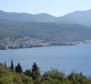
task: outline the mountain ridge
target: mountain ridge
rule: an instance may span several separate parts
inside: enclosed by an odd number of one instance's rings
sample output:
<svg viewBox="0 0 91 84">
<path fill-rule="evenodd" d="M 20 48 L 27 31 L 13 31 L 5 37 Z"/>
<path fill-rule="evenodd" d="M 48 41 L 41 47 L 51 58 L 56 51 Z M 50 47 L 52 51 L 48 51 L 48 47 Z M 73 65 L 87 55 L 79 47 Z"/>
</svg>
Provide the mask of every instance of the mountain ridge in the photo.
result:
<svg viewBox="0 0 91 84">
<path fill-rule="evenodd" d="M 91 23 L 90 25 L 91 19 L 91 10 L 89 9 L 90 10 L 82 11 L 77 11 L 66 14 L 62 16 L 56 17 L 52 15 L 45 13 L 34 14 L 26 13 L 22 12 L 22 13 L 11 12 L 7 12 L 0 10 L 0 19 L 5 19 L 13 21 L 28 22 L 43 23 L 60 23 L 58 24 L 63 23 L 65 23 L 78 24 L 86 26 L 90 26 L 91 28 Z"/>
</svg>

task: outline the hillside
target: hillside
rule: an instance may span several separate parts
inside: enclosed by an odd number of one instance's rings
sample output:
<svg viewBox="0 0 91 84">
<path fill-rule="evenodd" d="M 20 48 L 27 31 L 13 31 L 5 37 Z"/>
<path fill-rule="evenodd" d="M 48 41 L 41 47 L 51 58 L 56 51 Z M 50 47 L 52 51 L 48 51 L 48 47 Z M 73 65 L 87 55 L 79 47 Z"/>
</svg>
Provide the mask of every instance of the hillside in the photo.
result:
<svg viewBox="0 0 91 84">
<path fill-rule="evenodd" d="M 40 73 L 39 68 L 36 64 L 33 65 L 32 70 L 31 72 L 31 70 L 27 70 L 23 72 L 22 71 L 20 72 L 16 71 L 16 67 L 15 69 L 11 69 L 1 64 L 0 65 L 0 84 L 91 84 L 91 78 L 89 77 L 84 76 L 82 73 L 79 73 L 73 72 L 66 76 L 65 74 L 55 69 L 51 70 L 52 71 L 47 71 L 41 75 L 41 71 Z"/>
<path fill-rule="evenodd" d="M 68 14 L 62 17 L 55 17 L 48 14 L 43 13 L 39 14 L 34 14 L 36 15 L 26 13 L 22 13 L 8 12 L 0 11 L 0 48 L 19 48 L 34 47 L 41 46 L 58 45 L 71 45 L 79 43 L 90 42 L 91 38 L 91 27 L 88 25 L 85 24 L 90 23 L 85 21 L 90 21 L 90 10 L 86 11 L 79 11 Z M 86 17 L 87 16 L 89 17 Z"/>
<path fill-rule="evenodd" d="M 2 65 L 0 63 L 0 84 L 33 84 L 32 78 L 24 75 L 25 74 L 20 74 L 15 72 L 15 71 L 8 68 L 6 68 Z"/>
<path fill-rule="evenodd" d="M 0 29 L 2 29 L 15 32 L 18 34 L 20 34 L 20 35 L 29 37 L 41 40 L 48 41 L 55 41 L 53 42 L 57 41 L 61 42 L 59 41 L 75 41 L 86 40 L 90 40 L 91 38 L 91 28 L 89 27 L 84 26 L 75 24 L 58 24 L 54 23 L 56 24 L 52 23 L 26 23 L 18 22 L 3 20 L 4 21 L 0 20 Z"/>
<path fill-rule="evenodd" d="M 83 42 L 86 41 L 84 42 L 91 40 L 91 28 L 89 27 L 84 26 L 76 24 L 65 24 L 43 23 L 38 23 L 22 22 L 12 21 L 4 20 L 0 20 L 0 48 L 16 48 L 35 47 L 40 46 L 57 45 L 70 45 L 75 44 L 79 42 Z"/>
<path fill-rule="evenodd" d="M 15 38 L 20 37 L 18 36 L 22 36 L 21 35 L 11 30 L 1 28 L 0 31 L 0 39 L 2 39 L 6 37 Z"/>
</svg>

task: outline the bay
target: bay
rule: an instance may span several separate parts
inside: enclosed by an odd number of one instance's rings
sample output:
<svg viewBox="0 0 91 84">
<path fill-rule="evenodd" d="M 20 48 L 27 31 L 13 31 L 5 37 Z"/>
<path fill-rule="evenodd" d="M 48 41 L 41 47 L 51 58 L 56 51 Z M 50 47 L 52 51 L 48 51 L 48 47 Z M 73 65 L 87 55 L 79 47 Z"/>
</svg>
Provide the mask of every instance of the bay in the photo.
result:
<svg viewBox="0 0 91 84">
<path fill-rule="evenodd" d="M 15 67 L 19 61 L 20 63 L 23 68 L 23 70 L 27 69 L 31 69 L 32 68 L 32 64 L 35 62 L 37 63 L 39 67 L 41 72 L 43 72 L 53 69 L 57 69 L 61 71 L 66 74 L 70 73 L 71 71 L 82 72 L 86 75 L 89 76 L 91 76 L 91 45 L 90 44 L 86 44 L 82 45 L 68 46 L 61 46 L 45 47 L 32 48 L 16 49 L 0 50 L 0 63 L 4 63 L 6 60 L 7 66 L 11 66 L 10 65 L 11 58 L 13 60 Z"/>
</svg>

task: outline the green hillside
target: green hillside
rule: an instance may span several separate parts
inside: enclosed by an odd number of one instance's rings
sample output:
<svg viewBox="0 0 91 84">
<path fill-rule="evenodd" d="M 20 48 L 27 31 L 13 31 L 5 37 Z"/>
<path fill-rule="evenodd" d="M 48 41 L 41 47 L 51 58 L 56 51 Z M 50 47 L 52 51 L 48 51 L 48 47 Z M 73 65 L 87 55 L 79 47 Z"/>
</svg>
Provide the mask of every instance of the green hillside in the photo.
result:
<svg viewBox="0 0 91 84">
<path fill-rule="evenodd" d="M 32 79 L 31 77 L 28 77 L 23 74 L 16 73 L 16 72 L 10 69 L 3 67 L 5 66 L 0 65 L 0 84 L 33 84 Z M 24 82 L 23 83 L 23 81 L 24 81 Z"/>
<path fill-rule="evenodd" d="M 11 30 L 6 29 L 2 29 L 1 27 L 0 32 L 0 39 L 2 39 L 6 37 L 8 37 L 15 38 L 19 36 L 20 35 L 15 32 Z"/>
<path fill-rule="evenodd" d="M 28 23 L 17 22 L 4 20 L 0 20 L 0 29 L 5 29 L 6 31 L 4 32 L 8 32 L 6 34 L 10 36 L 9 33 L 11 34 L 13 34 L 17 33 L 21 35 L 26 36 L 37 39 L 48 41 L 60 41 L 58 42 L 63 41 L 73 41 L 90 40 L 91 38 L 91 28 L 89 27 L 84 26 L 75 24 L 62 24 L 46 23 L 34 23 L 26 22 Z M 12 30 L 12 33 L 11 32 Z"/>
<path fill-rule="evenodd" d="M 59 71 L 55 69 L 50 71 L 48 71 L 42 74 L 43 75 L 39 74 L 39 70 L 36 64 L 33 65 L 32 70 L 27 70 L 24 72 L 17 72 L 15 68 L 15 71 L 12 67 L 12 69 L 8 68 L 1 64 L 0 65 L 0 84 L 91 84 L 91 78 L 89 77 L 84 76 L 82 73 L 79 73 L 73 72 L 66 76 L 66 75 Z"/>
</svg>

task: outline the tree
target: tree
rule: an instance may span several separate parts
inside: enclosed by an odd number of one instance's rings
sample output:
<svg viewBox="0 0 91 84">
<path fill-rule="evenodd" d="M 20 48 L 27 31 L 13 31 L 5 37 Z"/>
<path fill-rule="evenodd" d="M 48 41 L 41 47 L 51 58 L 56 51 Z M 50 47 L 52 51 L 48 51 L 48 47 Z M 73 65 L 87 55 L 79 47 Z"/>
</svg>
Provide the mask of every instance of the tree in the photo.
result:
<svg viewBox="0 0 91 84">
<path fill-rule="evenodd" d="M 26 70 L 24 73 L 25 75 L 31 77 L 32 75 L 32 74 L 31 70 Z"/>
<path fill-rule="evenodd" d="M 64 76 L 66 76 L 61 72 L 56 69 L 53 69 L 50 71 L 45 72 L 43 76 L 47 76 L 52 79 L 55 80 L 55 79 L 60 80 L 64 80 Z"/>
<path fill-rule="evenodd" d="M 13 61 L 11 59 L 11 64 L 10 69 L 14 70 L 14 68 Z"/>
<path fill-rule="evenodd" d="M 19 62 L 18 64 L 15 68 L 15 71 L 19 73 L 23 72 L 22 71 L 22 68 Z"/>
<path fill-rule="evenodd" d="M 7 66 L 6 61 L 5 60 L 4 65 L 6 68 Z"/>
<path fill-rule="evenodd" d="M 35 62 L 32 67 L 32 76 L 33 80 L 39 79 L 40 77 L 40 73 L 39 68 Z"/>
<path fill-rule="evenodd" d="M 41 84 L 69 84 L 71 83 L 66 83 L 65 79 L 65 75 L 63 73 L 56 69 L 52 69 L 52 70 L 45 72 L 41 78 Z"/>
<path fill-rule="evenodd" d="M 68 75 L 68 80 L 72 81 L 72 84 L 87 84 L 87 81 L 85 80 L 87 80 L 85 76 L 81 73 L 77 73 L 73 72 L 72 73 Z"/>
</svg>

